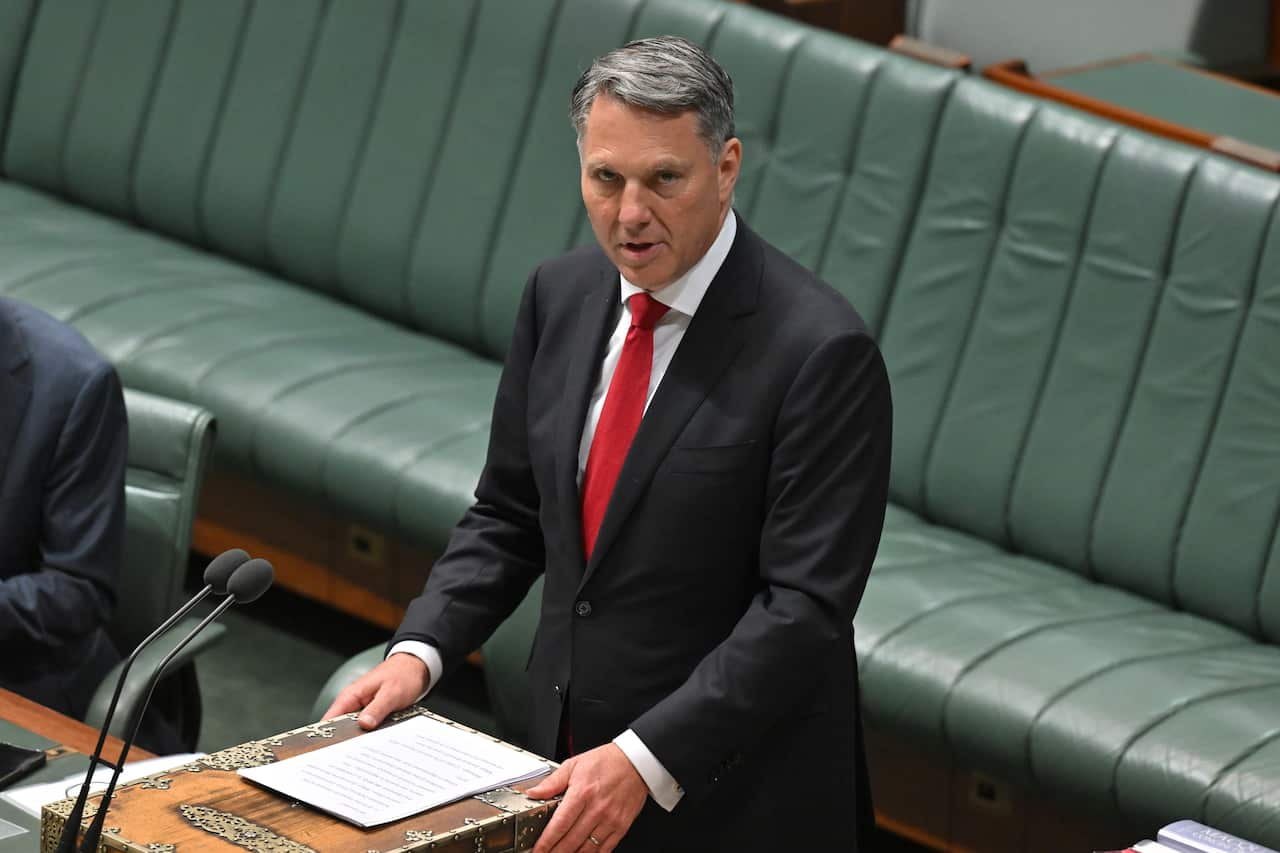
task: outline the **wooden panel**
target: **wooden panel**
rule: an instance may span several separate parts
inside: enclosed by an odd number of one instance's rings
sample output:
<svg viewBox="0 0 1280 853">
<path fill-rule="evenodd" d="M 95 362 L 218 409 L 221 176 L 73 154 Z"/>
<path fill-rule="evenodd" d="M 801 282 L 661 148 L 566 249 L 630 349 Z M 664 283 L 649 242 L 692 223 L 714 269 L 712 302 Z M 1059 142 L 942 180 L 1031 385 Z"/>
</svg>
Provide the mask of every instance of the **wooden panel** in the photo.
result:
<svg viewBox="0 0 1280 853">
<path fill-rule="evenodd" d="M 1280 66 L 1280 0 L 1272 0 L 1270 15 L 1270 32 L 1269 47 L 1267 59 L 1269 65 L 1273 67 Z"/>
<path fill-rule="evenodd" d="M 1011 784 L 984 772 L 956 764 L 943 749 L 924 749 L 917 741 L 869 726 L 866 730 L 868 758 L 878 826 L 923 846 L 946 853 L 1078 853 L 1093 850 L 1120 850 L 1144 837 L 1144 833 L 1121 820 L 1095 816 L 1096 809 L 1080 807 L 1045 792 Z"/>
<path fill-rule="evenodd" d="M 984 853 L 1022 853 L 1026 834 L 1028 807 L 1028 797 L 1026 792 L 986 774 L 971 770 L 965 770 L 952 773 L 951 800 L 951 826 L 950 843 L 953 848 L 980 850 Z M 1056 846 L 1048 849 L 1060 849 Z"/>
<path fill-rule="evenodd" d="M 1123 850 L 1138 841 L 1155 835 L 1155 827 L 1148 825 L 1144 827 L 1128 826 L 1122 823 L 1100 820 L 1085 808 L 1073 809 L 1059 802 L 1040 797 L 1031 799 L 1027 823 L 1026 850 L 1065 850 L 1084 851 Z"/>
<path fill-rule="evenodd" d="M 905 29 L 905 0 L 740 0 L 756 7 L 879 45 L 888 45 L 891 39 Z"/>
<path fill-rule="evenodd" d="M 946 793 L 950 790 L 953 769 L 946 755 L 928 753 L 890 733 L 867 727 L 865 731 L 867 752 L 877 824 L 886 830 L 937 850 L 961 852 L 950 846 L 950 801 Z"/>
<path fill-rule="evenodd" d="M 203 517 L 197 519 L 193 533 L 193 548 L 202 554 L 216 554 L 230 548 L 242 548 L 254 556 L 264 558 L 272 563 L 276 571 L 276 583 L 297 593 L 393 631 L 403 618 L 404 608 L 332 571 L 329 566 L 310 560 L 247 531 L 233 529 Z"/>
<path fill-rule="evenodd" d="M 206 478 L 193 531 L 193 549 L 208 556 L 236 546 L 272 562 L 276 570 L 276 582 L 290 590 L 392 631 L 399 625 L 407 602 L 420 593 L 433 558 L 423 550 L 405 544 L 372 528 L 341 519 L 301 497 L 275 490 L 236 474 L 216 470 Z"/>
</svg>

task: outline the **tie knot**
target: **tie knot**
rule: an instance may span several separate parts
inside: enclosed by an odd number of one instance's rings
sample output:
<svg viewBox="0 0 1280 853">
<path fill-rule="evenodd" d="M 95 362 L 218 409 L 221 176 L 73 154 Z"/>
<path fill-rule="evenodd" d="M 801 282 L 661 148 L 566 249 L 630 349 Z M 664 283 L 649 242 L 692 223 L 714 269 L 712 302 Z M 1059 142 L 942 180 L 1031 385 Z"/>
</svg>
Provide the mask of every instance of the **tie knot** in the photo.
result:
<svg viewBox="0 0 1280 853">
<path fill-rule="evenodd" d="M 652 330 L 660 318 L 668 311 L 669 307 L 653 298 L 650 294 L 642 292 L 629 298 L 628 305 L 631 315 L 631 326 L 646 330 Z"/>
</svg>

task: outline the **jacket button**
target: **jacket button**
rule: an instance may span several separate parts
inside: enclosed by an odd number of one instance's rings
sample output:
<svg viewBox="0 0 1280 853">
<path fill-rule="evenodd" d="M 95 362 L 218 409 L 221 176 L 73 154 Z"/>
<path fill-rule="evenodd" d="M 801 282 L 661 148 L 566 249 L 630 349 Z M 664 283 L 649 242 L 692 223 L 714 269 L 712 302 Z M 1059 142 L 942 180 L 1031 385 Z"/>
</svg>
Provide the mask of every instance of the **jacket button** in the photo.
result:
<svg viewBox="0 0 1280 853">
<path fill-rule="evenodd" d="M 562 690 L 560 685 L 557 683 L 553 685 L 553 690 L 556 696 L 559 697 L 562 695 Z"/>
<path fill-rule="evenodd" d="M 576 603 L 575 608 L 576 614 L 581 617 L 587 617 L 591 615 L 592 611 L 592 607 L 589 601 L 581 600 Z"/>
</svg>

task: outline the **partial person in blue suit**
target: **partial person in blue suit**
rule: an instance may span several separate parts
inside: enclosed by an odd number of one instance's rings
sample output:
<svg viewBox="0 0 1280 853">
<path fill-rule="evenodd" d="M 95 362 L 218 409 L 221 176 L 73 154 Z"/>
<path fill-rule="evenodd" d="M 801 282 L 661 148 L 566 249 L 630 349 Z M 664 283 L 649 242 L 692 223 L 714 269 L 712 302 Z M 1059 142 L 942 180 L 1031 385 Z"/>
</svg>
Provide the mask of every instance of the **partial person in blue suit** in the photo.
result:
<svg viewBox="0 0 1280 853">
<path fill-rule="evenodd" d="M 99 681 L 120 658 L 105 630 L 113 611 L 124 538 L 127 419 L 120 382 L 112 366 L 75 330 L 40 311 L 16 301 L 0 298 L 0 650 L 0 685 L 77 718 L 83 714 Z"/>
</svg>

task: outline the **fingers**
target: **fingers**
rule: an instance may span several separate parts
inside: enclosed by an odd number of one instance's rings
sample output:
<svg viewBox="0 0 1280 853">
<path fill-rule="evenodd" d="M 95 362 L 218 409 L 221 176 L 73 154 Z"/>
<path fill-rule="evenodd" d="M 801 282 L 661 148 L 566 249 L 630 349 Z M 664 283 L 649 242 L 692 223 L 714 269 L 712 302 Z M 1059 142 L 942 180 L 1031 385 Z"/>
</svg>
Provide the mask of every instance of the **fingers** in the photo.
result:
<svg viewBox="0 0 1280 853">
<path fill-rule="evenodd" d="M 648 796 L 647 788 L 626 757 L 616 746 L 610 744 L 572 758 L 543 782 L 526 792 L 529 796 L 542 799 L 563 789 L 564 796 L 535 847 L 535 853 L 610 853 L 624 836 L 642 808 Z"/>
<path fill-rule="evenodd" d="M 424 663 L 410 655 L 396 654 L 354 682 L 341 692 L 325 714 L 326 719 L 356 711 L 361 712 L 356 721 L 365 730 L 375 728 L 391 713 L 412 703 L 426 689 L 429 677 Z"/>
<path fill-rule="evenodd" d="M 352 712 L 358 710 L 359 706 L 356 702 L 343 694 L 339 695 L 324 713 L 321 718 L 323 720 L 329 720 Z"/>
<path fill-rule="evenodd" d="M 599 804 L 580 794 L 574 794 L 572 787 L 554 815 L 539 843 L 545 838 L 548 842 L 547 853 L 574 853 L 578 851 L 593 853 L 604 848 L 604 843 L 618 833 L 606 827 L 605 811 Z M 563 813 L 565 817 L 560 827 L 551 826 Z M 599 846 L 591 842 L 592 836 L 599 842 Z M 541 853 L 536 847 L 534 853 Z"/>
<path fill-rule="evenodd" d="M 548 799 L 558 795 L 566 789 L 572 772 L 571 767 L 574 759 L 570 759 L 537 784 L 526 791 L 526 796 L 535 799 Z"/>
<path fill-rule="evenodd" d="M 413 699 L 403 699 L 401 691 L 396 689 L 396 685 L 390 682 L 383 682 L 358 717 L 357 721 L 361 728 L 368 730 L 375 728 L 391 713 L 409 704 Z"/>
<path fill-rule="evenodd" d="M 615 831 L 607 831 L 603 829 L 598 829 L 588 834 L 587 838 L 578 849 L 580 853 L 612 853 L 624 835 Z"/>
<path fill-rule="evenodd" d="M 367 701 L 365 694 L 365 680 L 367 675 L 341 691 L 323 716 L 325 720 L 360 710 L 364 707 Z"/>
<path fill-rule="evenodd" d="M 622 838 L 624 834 L 615 832 L 606 834 L 601 832 L 596 832 L 589 835 L 583 849 L 588 853 L 611 853 L 615 849 Z M 598 844 L 592 842 L 593 837 Z"/>
<path fill-rule="evenodd" d="M 534 849 L 534 853 L 567 853 L 578 848 L 566 836 L 574 826 L 586 805 L 585 798 L 570 791 L 560 803 L 540 837 Z M 573 766 L 567 762 L 553 774 L 537 786 L 528 790 L 526 795 L 539 799 L 544 799 L 565 790 L 571 778 Z M 563 773 L 562 779 L 551 785 L 553 778 Z M 585 839 L 585 831 L 579 840 Z M 546 792 L 558 789 L 553 793 Z"/>
</svg>

